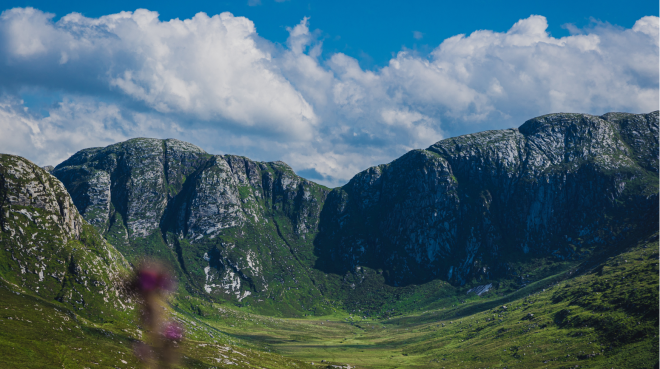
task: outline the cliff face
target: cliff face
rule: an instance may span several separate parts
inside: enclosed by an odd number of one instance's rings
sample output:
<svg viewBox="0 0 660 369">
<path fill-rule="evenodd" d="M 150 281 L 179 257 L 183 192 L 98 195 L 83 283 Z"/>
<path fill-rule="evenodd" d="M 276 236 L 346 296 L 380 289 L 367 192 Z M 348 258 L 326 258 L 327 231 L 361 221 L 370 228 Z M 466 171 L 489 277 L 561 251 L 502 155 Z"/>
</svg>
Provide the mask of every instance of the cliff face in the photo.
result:
<svg viewBox="0 0 660 369">
<path fill-rule="evenodd" d="M 65 184 L 83 217 L 101 233 L 106 233 L 115 222 L 127 236 L 131 238 L 144 237 L 159 229 L 160 220 L 169 199 L 177 193 L 185 180 L 209 155 L 193 145 L 175 140 L 135 139 L 107 147 L 82 150 L 55 168 L 52 173 Z M 121 220 L 115 216 L 121 216 Z"/>
<path fill-rule="evenodd" d="M 616 239 L 658 228 L 658 112 L 644 115 L 611 113 L 600 117 L 581 114 L 554 114 L 532 119 L 517 129 L 484 132 L 443 140 L 424 150 L 413 150 L 390 164 L 373 167 L 355 176 L 348 184 L 332 191 L 297 176 L 286 164 L 256 162 L 240 156 L 208 154 L 193 145 L 175 140 L 135 139 L 102 148 L 83 150 L 55 168 L 52 173 L 63 182 L 84 218 L 130 259 L 149 253 L 171 260 L 188 285 L 201 293 L 280 306 L 286 301 L 300 310 L 320 309 L 321 294 L 338 290 L 341 276 L 368 267 L 381 272 L 389 284 L 398 286 L 440 279 L 461 285 L 472 278 L 494 278 L 504 272 L 513 257 L 529 255 L 567 260 L 578 259 Z"/>
<path fill-rule="evenodd" d="M 42 169 L 25 159 L 16 156 L 0 154 L 0 272 L 3 282 L 26 288 L 47 299 L 57 299 L 88 315 L 98 315 L 106 305 L 107 310 L 120 310 L 128 308 L 117 286 L 119 274 L 128 270 L 128 264 L 120 253 L 98 235 L 96 231 L 83 220 L 62 183 Z"/>
<path fill-rule="evenodd" d="M 322 204 L 329 190 L 299 177 L 283 162 L 263 163 L 232 155 L 211 155 L 190 144 L 175 140 L 134 139 L 104 148 L 82 150 L 55 168 L 53 174 L 64 183 L 84 217 L 131 259 L 148 253 L 170 260 L 192 287 L 210 294 L 229 297 L 241 300 L 252 294 L 281 296 L 284 289 L 302 291 L 305 301 L 316 300 L 320 293 L 313 285 L 309 270 L 313 263 L 312 242 L 316 234 Z"/>
<path fill-rule="evenodd" d="M 412 151 L 392 163 L 371 168 L 357 175 L 346 185 L 329 193 L 321 218 L 321 231 L 317 238 L 316 251 L 320 258 L 316 267 L 337 272 L 353 270 L 359 265 L 382 269 L 391 283 L 400 285 L 440 278 L 460 284 L 473 277 L 498 275 L 515 254 L 553 255 L 558 258 L 580 258 L 581 254 L 635 231 L 648 231 L 658 228 L 658 112 L 642 115 L 611 113 L 600 117 L 578 114 L 554 114 L 532 119 L 517 129 L 483 132 L 440 141 L 427 149 Z"/>
</svg>

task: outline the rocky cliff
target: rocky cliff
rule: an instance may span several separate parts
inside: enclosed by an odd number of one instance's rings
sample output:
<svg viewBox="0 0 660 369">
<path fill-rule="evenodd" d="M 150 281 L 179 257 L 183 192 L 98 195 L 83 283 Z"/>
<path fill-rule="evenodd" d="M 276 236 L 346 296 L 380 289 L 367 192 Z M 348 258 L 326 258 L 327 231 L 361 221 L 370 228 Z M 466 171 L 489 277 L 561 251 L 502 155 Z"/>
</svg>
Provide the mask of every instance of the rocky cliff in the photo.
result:
<svg viewBox="0 0 660 369">
<path fill-rule="evenodd" d="M 190 144 L 176 140 L 143 139 L 139 138 L 102 148 L 82 150 L 55 168 L 52 173 L 65 184 L 83 217 L 130 259 L 149 253 L 171 261 L 188 287 L 211 296 L 229 297 L 241 301 L 248 296 L 253 295 L 271 302 L 284 300 L 283 290 L 298 309 L 308 309 L 322 298 L 309 272 L 314 262 L 312 242 L 317 232 L 320 210 L 329 190 L 297 176 L 289 166 L 281 162 L 263 163 L 232 155 L 211 155 Z"/>
<path fill-rule="evenodd" d="M 439 278 L 463 285 L 470 278 L 490 278 L 506 272 L 507 262 L 518 255 L 551 256 L 558 259 L 579 259 L 590 252 L 632 232 L 657 231 L 658 219 L 658 111 L 643 115 L 611 113 L 599 117 L 582 114 L 553 114 L 532 119 L 516 129 L 482 132 L 440 141 L 427 149 L 412 151 L 391 163 L 371 168 L 358 174 L 346 185 L 330 192 L 321 216 L 320 232 L 316 240 L 317 268 L 341 273 L 365 266 L 382 270 L 390 282 L 396 285 L 419 283 Z"/>
<path fill-rule="evenodd" d="M 121 274 L 127 272 L 128 264 L 120 253 L 103 239 L 98 234 L 80 215 L 62 183 L 42 169 L 25 159 L 16 156 L 0 154 L 0 276 L 3 282 L 28 289 L 47 299 L 55 299 L 70 305 L 86 316 L 100 316 L 104 309 L 106 318 L 112 315 L 109 311 L 120 311 L 130 308 L 119 287 Z"/>
<path fill-rule="evenodd" d="M 130 259 L 145 254 L 154 254 L 170 260 L 192 292 L 250 303 L 271 304 L 275 310 L 288 304 L 299 311 L 324 310 L 325 299 L 342 288 L 366 266 L 392 287 L 436 280 L 447 280 L 458 286 L 473 280 L 493 279 L 510 272 L 511 259 L 533 257 L 557 260 L 578 260 L 618 239 L 658 228 L 658 112 L 642 115 L 611 113 L 599 117 L 582 114 L 553 114 L 533 119 L 516 129 L 483 132 L 440 141 L 425 150 L 414 150 L 389 164 L 369 168 L 355 176 L 348 184 L 332 191 L 297 176 L 284 162 L 264 163 L 233 155 L 211 155 L 194 146 L 177 140 L 135 139 L 102 148 L 82 150 L 51 171 L 63 182 L 84 218 Z"/>
</svg>

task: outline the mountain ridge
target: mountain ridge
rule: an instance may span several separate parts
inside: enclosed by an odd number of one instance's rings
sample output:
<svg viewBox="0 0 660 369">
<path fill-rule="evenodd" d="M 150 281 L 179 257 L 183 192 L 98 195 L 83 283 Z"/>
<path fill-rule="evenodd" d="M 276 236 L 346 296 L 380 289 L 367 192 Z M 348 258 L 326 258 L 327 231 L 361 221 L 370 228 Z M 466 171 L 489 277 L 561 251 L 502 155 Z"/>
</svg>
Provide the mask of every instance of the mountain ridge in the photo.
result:
<svg viewBox="0 0 660 369">
<path fill-rule="evenodd" d="M 582 235 L 576 228 L 566 235 L 571 222 L 567 218 L 577 210 L 584 214 L 574 222 L 585 227 L 585 219 L 590 218 L 597 223 L 600 211 L 617 212 L 606 198 L 600 195 L 605 192 L 613 199 L 625 194 L 627 183 L 641 188 L 652 199 L 638 199 L 618 208 L 630 212 L 631 208 L 639 205 L 642 216 L 637 220 L 651 231 L 657 224 L 657 200 L 657 157 L 652 156 L 658 147 L 657 133 L 658 111 L 644 115 L 611 114 L 606 117 L 622 120 L 628 137 L 636 135 L 637 140 L 630 142 L 635 150 L 629 150 L 619 137 L 619 132 L 613 124 L 598 117 L 580 114 L 552 114 L 529 120 L 518 129 L 481 132 L 443 140 L 424 150 L 414 150 L 389 164 L 372 167 L 358 174 L 346 185 L 331 192 L 326 203 L 335 212 L 325 213 L 327 229 L 321 232 L 316 250 L 335 265 L 344 254 L 344 270 L 354 269 L 361 261 L 355 261 L 356 247 L 372 255 L 366 260 L 373 260 L 383 255 L 383 250 L 393 249 L 384 258 L 399 259 L 388 266 L 404 265 L 414 273 L 424 269 L 435 268 L 424 276 L 411 280 L 417 283 L 428 280 L 431 272 L 436 277 L 442 268 L 448 279 L 463 284 L 473 268 L 478 249 L 484 244 L 483 258 L 495 253 L 508 242 L 518 244 L 511 252 L 519 250 L 526 254 L 545 242 L 546 246 L 560 235 L 567 237 L 563 242 L 567 244 L 591 231 L 584 227 Z M 454 259 L 464 259 L 460 265 L 421 265 L 423 258 L 433 264 L 444 253 Z M 591 241 L 604 244 L 604 235 L 591 235 Z M 416 257 L 400 257 L 396 252 L 407 247 L 407 253 Z M 351 216 L 358 219 L 355 225 L 343 230 Z M 370 267 L 387 269 L 387 259 Z M 466 245 L 452 255 L 452 246 L 458 243 Z M 638 154 L 643 166 L 630 158 L 628 154 Z M 529 229 L 529 234 L 517 234 L 521 225 Z M 564 249 L 565 257 L 573 257 L 574 250 Z M 364 219 L 376 219 L 382 223 L 365 224 Z M 432 220 L 424 229 L 425 221 L 440 216 L 445 220 Z M 390 240 L 402 239 L 397 245 L 389 246 Z M 545 185 L 536 179 L 537 175 L 547 181 Z M 635 226 L 636 219 L 625 224 Z M 348 245 L 338 251 L 336 245 Z M 405 283 L 393 277 L 393 283 Z M 425 243 L 417 248 L 410 245 Z M 423 218 L 419 212 L 428 212 Z"/>
<path fill-rule="evenodd" d="M 225 364 L 240 367 L 345 367 L 427 367 L 431 365 L 555 367 L 657 367 L 658 287 L 658 112 L 642 115 L 613 113 L 600 117 L 576 114 L 552 114 L 526 122 L 521 129 L 485 132 L 448 139 L 357 174 L 346 186 L 329 190 L 297 176 L 285 162 L 260 163 L 235 155 L 212 155 L 181 141 L 138 138 L 106 147 L 83 150 L 53 171 L 62 181 L 25 159 L 0 153 L 0 341 L 1 362 L 5 365 L 27 367 L 96 365 L 118 367 L 141 365 L 130 353 L 142 335 L 133 303 L 122 292 L 121 281 L 133 262 L 149 255 L 169 262 L 180 284 L 167 303 L 170 316 L 185 327 L 184 367 L 207 367 Z"/>
<path fill-rule="evenodd" d="M 302 283 L 309 300 L 321 300 L 301 260 L 311 256 L 297 250 L 311 250 L 306 234 L 315 232 L 320 206 L 328 190 L 296 175 L 289 166 L 281 162 L 263 163 L 232 155 L 211 155 L 196 147 L 177 140 L 135 139 L 104 148 L 83 150 L 56 167 L 53 172 L 67 187 L 84 217 L 130 259 L 146 254 L 166 258 L 192 290 L 208 294 L 213 290 L 220 295 L 240 300 L 256 292 L 275 293 L 267 288 L 274 280 L 279 281 L 278 289 L 290 288 Z M 269 279 L 262 276 L 263 264 L 268 264 Z M 260 259 L 255 255 L 268 255 Z"/>
<path fill-rule="evenodd" d="M 84 217 L 130 259 L 143 254 L 160 255 L 171 261 L 193 293 L 252 304 L 268 305 L 274 312 L 286 305 L 291 312 L 322 311 L 356 293 L 354 286 L 371 277 L 377 285 L 401 286 L 423 284 L 437 279 L 459 285 L 517 277 L 522 260 L 534 256 L 565 262 L 581 259 L 633 231 L 648 233 L 657 218 L 657 185 L 658 111 L 647 114 L 608 113 L 602 116 L 560 113 L 530 119 L 517 129 L 480 132 L 443 140 L 423 150 L 414 150 L 388 164 L 377 165 L 359 173 L 345 185 L 331 190 L 296 175 L 288 165 L 280 162 L 264 163 L 233 155 L 213 155 L 182 141 L 137 138 L 105 147 L 81 150 L 51 172 L 64 183 Z M 291 298 L 282 297 L 292 289 L 298 294 Z"/>
</svg>

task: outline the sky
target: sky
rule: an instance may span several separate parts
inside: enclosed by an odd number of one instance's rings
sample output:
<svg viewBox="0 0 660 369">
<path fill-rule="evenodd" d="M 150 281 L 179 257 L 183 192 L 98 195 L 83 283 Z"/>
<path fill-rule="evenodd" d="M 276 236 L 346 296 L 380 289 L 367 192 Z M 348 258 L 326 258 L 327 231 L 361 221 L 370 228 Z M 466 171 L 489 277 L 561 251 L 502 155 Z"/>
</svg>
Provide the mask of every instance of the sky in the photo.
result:
<svg viewBox="0 0 660 369">
<path fill-rule="evenodd" d="M 342 185 L 358 172 L 374 165 L 390 162 L 411 149 L 425 148 L 444 138 L 485 130 L 517 127 L 532 117 L 555 112 L 576 112 L 600 115 L 613 110 L 644 114 L 659 109 L 659 36 L 657 1 L 602 2 L 517 2 L 359 1 L 314 2 L 291 0 L 201 1 L 169 2 L 117 0 L 110 2 L 4 0 L 0 6 L 0 152 L 22 155 L 40 165 L 56 165 L 80 149 L 107 145 L 135 137 L 177 138 L 193 143 L 213 154 L 236 154 L 262 161 L 284 160 L 301 176 L 331 187 Z"/>
</svg>

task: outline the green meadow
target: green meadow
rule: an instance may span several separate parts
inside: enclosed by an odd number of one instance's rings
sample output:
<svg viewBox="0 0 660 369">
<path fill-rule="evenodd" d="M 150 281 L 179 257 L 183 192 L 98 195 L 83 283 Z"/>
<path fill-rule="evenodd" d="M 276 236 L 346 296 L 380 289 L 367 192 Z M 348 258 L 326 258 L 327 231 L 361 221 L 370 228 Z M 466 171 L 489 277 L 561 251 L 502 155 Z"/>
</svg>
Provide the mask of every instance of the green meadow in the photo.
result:
<svg viewBox="0 0 660 369">
<path fill-rule="evenodd" d="M 503 282 L 498 289 L 479 296 L 465 293 L 465 288 L 445 286 L 440 291 L 446 296 L 430 304 L 414 294 L 408 298 L 421 303 L 416 311 L 407 300 L 401 300 L 408 312 L 398 315 L 373 312 L 356 314 L 337 307 L 331 315 L 291 318 L 267 316 L 251 312 L 250 307 L 238 308 L 232 305 L 211 303 L 192 297 L 172 300 L 170 315 L 185 325 L 187 338 L 181 344 L 181 367 L 202 368 L 281 368 L 301 367 L 417 368 L 654 368 L 658 362 L 658 243 L 656 234 L 655 239 L 590 259 L 508 293 L 497 292 L 511 287 Z M 61 367 L 66 368 L 136 368 L 141 366 L 133 354 L 133 345 L 141 336 L 135 317 L 129 313 L 125 319 L 92 321 L 75 314 L 62 304 L 27 294 L 19 287 L 4 282 L 0 292 L 0 354 L 6 367 L 25 368 Z"/>
<path fill-rule="evenodd" d="M 656 241 L 637 245 L 616 256 L 611 256 L 588 270 L 577 270 L 588 267 L 587 263 L 544 279 L 505 296 L 472 296 L 462 303 L 446 308 L 427 310 L 386 319 L 371 319 L 339 312 L 332 316 L 304 319 L 277 319 L 220 308 L 221 315 L 204 321 L 232 336 L 285 356 L 317 364 L 323 360 L 335 365 L 344 364 L 367 368 L 404 368 L 408 367 L 485 368 L 499 367 L 518 368 L 561 368 L 578 367 L 652 368 L 658 362 L 658 245 Z"/>
</svg>

